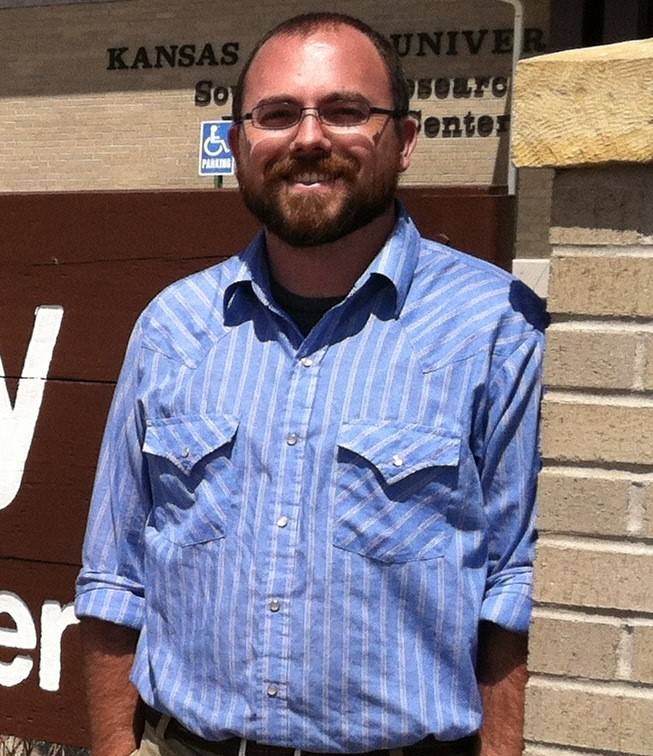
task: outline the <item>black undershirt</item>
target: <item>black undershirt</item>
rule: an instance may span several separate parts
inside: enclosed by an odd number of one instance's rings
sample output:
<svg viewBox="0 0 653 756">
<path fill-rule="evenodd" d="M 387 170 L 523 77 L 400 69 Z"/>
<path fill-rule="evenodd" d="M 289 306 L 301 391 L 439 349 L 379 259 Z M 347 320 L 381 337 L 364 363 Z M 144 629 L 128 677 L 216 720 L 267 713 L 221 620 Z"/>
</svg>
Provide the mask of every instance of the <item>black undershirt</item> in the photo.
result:
<svg viewBox="0 0 653 756">
<path fill-rule="evenodd" d="M 271 278 L 271 291 L 276 302 L 295 322 L 304 338 L 327 311 L 342 301 L 346 296 L 330 297 L 304 297 L 289 291 Z"/>
</svg>

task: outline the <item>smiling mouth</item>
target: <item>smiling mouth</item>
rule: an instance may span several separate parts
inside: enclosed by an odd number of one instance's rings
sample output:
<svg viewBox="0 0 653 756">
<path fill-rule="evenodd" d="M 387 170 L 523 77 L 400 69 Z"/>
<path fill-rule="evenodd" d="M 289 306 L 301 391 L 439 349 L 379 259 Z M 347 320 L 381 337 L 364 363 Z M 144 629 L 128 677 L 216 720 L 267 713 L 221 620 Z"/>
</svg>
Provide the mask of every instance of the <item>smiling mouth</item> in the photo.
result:
<svg viewBox="0 0 653 756">
<path fill-rule="evenodd" d="M 290 183 L 295 184 L 300 184 L 306 186 L 312 186 L 318 184 L 332 183 L 336 180 L 335 176 L 327 174 L 315 172 L 305 172 L 289 178 Z"/>
</svg>

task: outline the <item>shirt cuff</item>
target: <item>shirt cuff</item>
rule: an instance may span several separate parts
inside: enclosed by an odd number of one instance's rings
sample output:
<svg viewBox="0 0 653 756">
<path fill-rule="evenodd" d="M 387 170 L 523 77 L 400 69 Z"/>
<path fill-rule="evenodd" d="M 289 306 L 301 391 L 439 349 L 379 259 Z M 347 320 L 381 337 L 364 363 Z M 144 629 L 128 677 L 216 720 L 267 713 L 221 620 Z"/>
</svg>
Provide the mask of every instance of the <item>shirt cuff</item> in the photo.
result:
<svg viewBox="0 0 653 756">
<path fill-rule="evenodd" d="M 126 580 L 100 573 L 82 573 L 77 582 L 77 593 L 75 601 L 75 612 L 77 617 L 92 617 L 128 627 L 137 630 L 141 630 L 144 620 L 144 600 L 141 587 Z"/>
<path fill-rule="evenodd" d="M 484 597 L 481 607 L 480 619 L 491 622 L 513 632 L 524 634 L 528 632 L 532 610 L 532 571 L 528 570 L 496 578 L 488 588 Z"/>
</svg>

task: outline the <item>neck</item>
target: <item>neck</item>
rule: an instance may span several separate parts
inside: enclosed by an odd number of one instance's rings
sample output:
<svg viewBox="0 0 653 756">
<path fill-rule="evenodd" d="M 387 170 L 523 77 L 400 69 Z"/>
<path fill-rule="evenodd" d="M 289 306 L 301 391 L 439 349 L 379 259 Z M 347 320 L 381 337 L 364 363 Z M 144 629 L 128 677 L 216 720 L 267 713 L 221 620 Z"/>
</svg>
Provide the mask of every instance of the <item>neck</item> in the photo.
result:
<svg viewBox="0 0 653 756">
<path fill-rule="evenodd" d="M 345 296 L 379 251 L 392 231 L 395 221 L 395 208 L 392 204 L 386 212 L 365 226 L 331 243 L 310 247 L 293 247 L 266 229 L 266 240 L 268 260 L 273 278 L 287 290 L 305 297 L 334 297 Z"/>
</svg>

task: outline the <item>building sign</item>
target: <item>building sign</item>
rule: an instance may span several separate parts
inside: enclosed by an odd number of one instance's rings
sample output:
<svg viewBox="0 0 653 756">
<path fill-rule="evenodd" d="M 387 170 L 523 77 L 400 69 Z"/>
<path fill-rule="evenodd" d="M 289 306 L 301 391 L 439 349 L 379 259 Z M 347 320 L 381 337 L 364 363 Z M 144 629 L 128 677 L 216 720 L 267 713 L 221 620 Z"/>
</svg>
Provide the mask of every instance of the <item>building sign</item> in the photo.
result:
<svg viewBox="0 0 653 756">
<path fill-rule="evenodd" d="M 205 121 L 200 124 L 199 176 L 218 176 L 233 175 L 235 171 L 234 158 L 228 143 L 228 134 L 233 121 Z"/>
<path fill-rule="evenodd" d="M 15 8 L 2 11 L 4 45 L 0 48 L 0 119 L 4 125 L 0 151 L 0 192 L 58 190 L 213 189 L 212 173 L 197 169 L 197 135 L 203 122 L 230 119 L 234 84 L 257 39 L 276 23 L 296 13 L 325 9 L 322 0 L 284 0 L 283 4 L 246 0 L 217 9 L 213 0 L 174 3 L 164 0 L 118 0 L 106 3 Z M 374 26 L 393 44 L 404 65 L 411 88 L 411 106 L 421 127 L 411 167 L 400 179 L 403 185 L 506 185 L 508 159 L 514 7 L 498 0 L 437 0 L 427 4 L 415 0 L 387 5 L 348 2 L 346 10 Z M 550 0 L 524 0 L 523 56 L 546 52 Z M 52 138 L 44 176 L 41 144 L 44 121 Z M 226 175 L 223 186 L 236 187 L 235 177 Z"/>
</svg>

